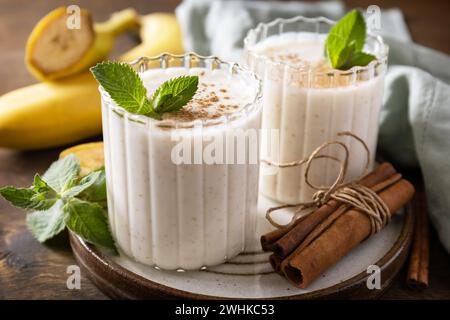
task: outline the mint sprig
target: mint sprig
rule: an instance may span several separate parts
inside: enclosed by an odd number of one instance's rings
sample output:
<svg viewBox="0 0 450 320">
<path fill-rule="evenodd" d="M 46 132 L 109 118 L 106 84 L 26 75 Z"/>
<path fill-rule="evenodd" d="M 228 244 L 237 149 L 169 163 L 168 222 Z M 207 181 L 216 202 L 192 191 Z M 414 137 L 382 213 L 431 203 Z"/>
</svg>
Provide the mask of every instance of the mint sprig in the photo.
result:
<svg viewBox="0 0 450 320">
<path fill-rule="evenodd" d="M 333 68 L 343 70 L 351 69 L 354 66 L 364 66 L 368 64 L 377 57 L 373 55 L 362 51 L 365 43 L 366 35 L 366 24 L 363 16 L 359 10 L 352 10 L 332 27 L 327 37 L 325 46 L 326 54 Z"/>
<path fill-rule="evenodd" d="M 27 226 L 36 239 L 41 242 L 45 242 L 63 231 L 66 227 L 74 232 L 86 241 L 99 246 L 116 251 L 113 239 L 111 235 L 107 220 L 106 203 L 106 182 L 104 169 L 94 171 L 83 178 L 79 178 L 80 166 L 76 157 L 72 154 L 53 163 L 43 176 L 35 175 L 33 183 L 29 188 L 19 188 L 8 186 L 0 188 L 0 194 L 13 205 L 30 211 L 27 215 Z"/>
<path fill-rule="evenodd" d="M 160 86 L 156 90 L 151 101 L 152 108 L 156 113 L 161 114 L 168 112 L 178 111 L 190 101 L 197 91 L 198 85 L 198 76 L 182 76 L 168 80 Z"/>
<path fill-rule="evenodd" d="M 151 99 L 148 98 L 146 89 L 141 79 L 138 74 L 129 64 L 116 62 L 101 62 L 90 69 L 96 79 L 104 89 L 117 104 L 131 113 L 145 115 L 161 121 L 163 113 L 178 111 L 190 101 L 197 91 L 198 85 L 198 76 L 183 76 L 171 79 L 163 83 L 155 92 Z"/>
</svg>

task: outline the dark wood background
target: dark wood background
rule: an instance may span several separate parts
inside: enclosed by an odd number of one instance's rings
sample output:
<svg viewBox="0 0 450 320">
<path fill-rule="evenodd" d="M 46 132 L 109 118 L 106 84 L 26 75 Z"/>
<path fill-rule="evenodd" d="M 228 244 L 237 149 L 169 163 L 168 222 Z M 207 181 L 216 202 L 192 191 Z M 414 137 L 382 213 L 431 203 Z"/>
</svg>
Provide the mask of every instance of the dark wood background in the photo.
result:
<svg viewBox="0 0 450 320">
<path fill-rule="evenodd" d="M 68 290 L 66 286 L 66 267 L 75 263 L 66 236 L 59 237 L 44 245 L 38 243 L 25 228 L 24 213 L 0 199 L 0 299 L 103 299 L 107 298 L 82 274 L 81 290 Z M 164 0 L 98 1 L 88 0 L 80 1 L 38 0 L 0 0 L 0 95 L 19 87 L 36 82 L 28 73 L 23 62 L 25 42 L 35 23 L 49 11 L 61 5 L 78 4 L 91 10 L 96 20 L 106 19 L 112 12 L 128 7 L 134 7 L 141 13 L 161 11 L 171 12 L 180 1 L 174 0 Z M 348 6 L 364 8 L 372 4 L 376 4 L 383 8 L 398 7 L 402 9 L 411 33 L 415 42 L 450 54 L 450 1 L 396 1 L 392 0 L 386 1 L 367 0 L 363 1 L 346 1 Z M 393 285 L 384 295 L 384 299 L 450 299 L 450 257 L 439 243 L 433 229 L 431 235 L 430 288 L 421 292 L 410 291 L 404 287 L 405 269 L 401 272 Z M 28 186 L 36 172 L 43 173 L 63 148 L 33 152 L 17 152 L 0 148 L 0 186 L 7 185 Z M 131 37 L 122 37 L 117 44 L 117 51 L 121 52 L 135 45 L 136 40 Z"/>
</svg>

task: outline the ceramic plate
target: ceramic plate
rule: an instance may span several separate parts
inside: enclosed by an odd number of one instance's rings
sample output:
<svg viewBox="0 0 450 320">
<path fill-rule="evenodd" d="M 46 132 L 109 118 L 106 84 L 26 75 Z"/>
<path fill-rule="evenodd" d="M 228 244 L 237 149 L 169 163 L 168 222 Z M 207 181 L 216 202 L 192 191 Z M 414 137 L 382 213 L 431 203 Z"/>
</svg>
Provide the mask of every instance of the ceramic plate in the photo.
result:
<svg viewBox="0 0 450 320">
<path fill-rule="evenodd" d="M 411 204 L 393 217 L 391 223 L 380 232 L 362 243 L 337 264 L 328 270 L 306 289 L 299 289 L 273 271 L 268 261 L 269 254 L 261 251 L 259 245 L 259 235 L 247 247 L 247 251 L 223 264 L 200 271 L 164 271 L 138 263 L 123 254 L 119 256 L 109 256 L 88 244 L 75 235 L 71 233 L 71 243 L 76 259 L 92 281 L 106 294 L 114 298 L 169 298 L 250 299 L 272 298 L 281 299 L 302 299 L 336 297 L 342 298 L 347 297 L 369 298 L 379 296 L 389 285 L 405 261 L 412 236 L 413 224 Z M 381 269 L 381 289 L 368 289 L 366 285 L 368 265 L 378 265 Z M 263 198 L 259 201 L 258 235 L 271 229 L 264 217 L 267 208 L 276 204 L 270 200 Z M 282 212 L 278 219 L 286 219 L 287 214 Z"/>
</svg>

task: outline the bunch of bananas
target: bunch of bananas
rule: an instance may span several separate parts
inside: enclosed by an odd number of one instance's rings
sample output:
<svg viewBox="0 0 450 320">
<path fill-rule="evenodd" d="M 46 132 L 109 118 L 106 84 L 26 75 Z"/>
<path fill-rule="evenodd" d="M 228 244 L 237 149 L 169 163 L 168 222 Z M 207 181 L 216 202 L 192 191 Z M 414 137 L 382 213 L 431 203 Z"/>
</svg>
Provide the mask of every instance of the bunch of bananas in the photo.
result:
<svg viewBox="0 0 450 320">
<path fill-rule="evenodd" d="M 167 52 L 178 54 L 183 52 L 180 28 L 174 14 L 156 13 L 140 16 L 132 8 L 115 13 L 107 21 L 93 24 L 90 12 L 84 9 L 80 11 L 80 29 L 66 28 L 67 8 L 62 7 L 52 11 L 39 21 L 30 35 L 26 47 L 25 62 L 29 70 L 41 83 L 36 84 L 15 90 L 0 97 L 0 147 L 24 150 L 43 149 L 72 143 L 101 133 L 101 111 L 98 85 L 88 70 L 93 65 L 107 58 L 111 51 L 116 37 L 125 32 L 140 28 L 141 44 L 122 55 L 120 61 L 131 61 L 141 56 L 152 56 Z"/>
</svg>

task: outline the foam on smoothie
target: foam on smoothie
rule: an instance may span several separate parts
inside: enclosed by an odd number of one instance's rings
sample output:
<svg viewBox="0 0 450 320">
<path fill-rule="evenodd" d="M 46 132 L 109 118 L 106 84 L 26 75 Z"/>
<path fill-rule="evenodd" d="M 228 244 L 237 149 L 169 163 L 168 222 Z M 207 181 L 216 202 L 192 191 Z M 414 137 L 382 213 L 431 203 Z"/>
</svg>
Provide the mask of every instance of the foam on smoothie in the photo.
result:
<svg viewBox="0 0 450 320">
<path fill-rule="evenodd" d="M 249 86 L 242 77 L 233 76 L 225 70 L 211 70 L 204 68 L 185 69 L 185 68 L 154 69 L 148 70 L 140 75 L 146 87 L 150 98 L 161 84 L 169 79 L 185 75 L 195 75 L 199 76 L 199 84 L 198 89 L 192 100 L 178 112 L 165 113 L 162 119 L 169 119 L 179 121 L 187 121 L 213 119 L 241 110 L 244 106 L 253 102 L 256 88 Z M 242 88 L 248 88 L 243 91 Z"/>
<path fill-rule="evenodd" d="M 295 33 L 291 32 L 279 35 L 271 36 L 253 46 L 250 50 L 258 55 L 266 58 L 275 63 L 279 62 L 288 67 L 290 84 L 298 86 L 316 88 L 343 87 L 352 85 L 360 82 L 365 81 L 369 78 L 367 73 L 359 73 L 355 76 L 350 72 L 336 70 L 330 64 L 325 55 L 325 50 L 326 34 L 319 34 L 304 32 Z M 284 76 L 282 67 L 281 68 L 271 70 L 271 77 L 274 78 Z M 307 77 L 296 73 L 298 71 L 306 71 L 310 73 Z M 333 74 L 332 78 L 325 74 Z"/>
<path fill-rule="evenodd" d="M 326 37 L 326 35 L 321 35 L 309 33 L 286 33 L 279 36 L 271 36 L 262 41 L 254 46 L 252 50 L 257 53 L 265 56 L 275 61 L 286 62 L 293 65 L 300 64 L 306 64 L 311 66 L 315 66 L 326 62 L 324 54 L 324 48 Z"/>
</svg>

